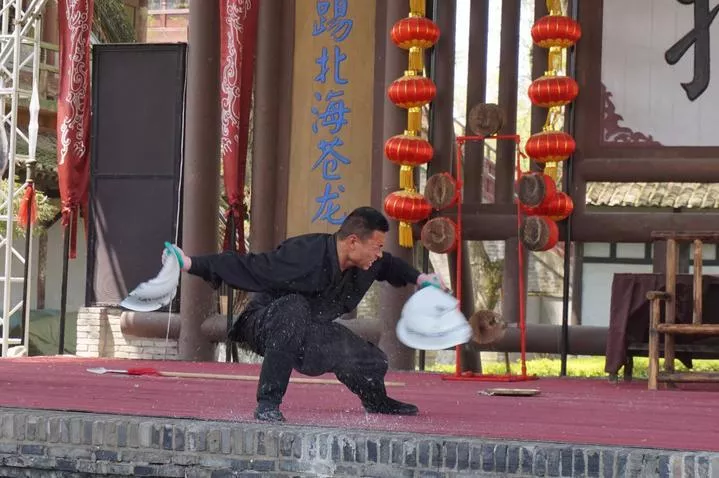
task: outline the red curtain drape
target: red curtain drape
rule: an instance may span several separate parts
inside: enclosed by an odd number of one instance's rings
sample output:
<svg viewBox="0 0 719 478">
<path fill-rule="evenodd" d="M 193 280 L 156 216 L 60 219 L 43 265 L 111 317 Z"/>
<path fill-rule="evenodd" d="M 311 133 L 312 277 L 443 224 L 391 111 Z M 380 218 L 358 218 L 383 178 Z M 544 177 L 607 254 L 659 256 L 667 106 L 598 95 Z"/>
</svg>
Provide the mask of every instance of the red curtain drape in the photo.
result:
<svg viewBox="0 0 719 478">
<path fill-rule="evenodd" d="M 76 258 L 77 238 L 77 223 L 81 209 L 87 222 L 86 212 L 88 197 L 89 163 L 90 94 L 90 36 L 94 5 L 94 0 L 58 0 L 60 70 L 59 91 L 57 103 L 57 149 L 58 175 L 62 206 L 62 222 L 64 227 L 69 227 L 71 238 L 69 258 Z"/>
<path fill-rule="evenodd" d="M 232 245 L 232 249 L 245 253 L 244 226 L 245 207 L 244 198 L 245 176 L 246 172 L 250 109 L 251 103 L 259 0 L 219 0 L 221 28 L 220 87 L 221 109 L 221 150 L 224 174 L 224 185 L 230 208 L 225 213 L 225 218 L 229 220 L 230 214 L 234 219 L 237 244 Z M 224 249 L 230 248 L 230 231 L 227 227 L 224 237 Z"/>
</svg>

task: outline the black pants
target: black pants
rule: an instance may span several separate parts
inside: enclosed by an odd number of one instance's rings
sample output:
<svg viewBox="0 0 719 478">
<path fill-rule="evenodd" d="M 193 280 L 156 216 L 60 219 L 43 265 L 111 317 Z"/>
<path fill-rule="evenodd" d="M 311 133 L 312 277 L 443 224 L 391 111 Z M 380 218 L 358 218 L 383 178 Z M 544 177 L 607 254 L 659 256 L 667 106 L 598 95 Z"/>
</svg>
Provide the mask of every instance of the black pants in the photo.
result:
<svg viewBox="0 0 719 478">
<path fill-rule="evenodd" d="M 378 347 L 364 340 L 345 327 L 335 322 L 321 323 L 312 321 L 308 301 L 300 295 L 292 294 L 280 298 L 265 307 L 242 316 L 236 323 L 231 334 L 231 339 L 246 342 L 255 352 L 264 357 L 257 393 L 258 402 L 279 405 L 286 391 L 293 368 L 303 374 L 311 376 L 332 373 L 365 403 L 377 402 L 386 397 L 384 378 L 388 368 L 387 356 Z"/>
</svg>

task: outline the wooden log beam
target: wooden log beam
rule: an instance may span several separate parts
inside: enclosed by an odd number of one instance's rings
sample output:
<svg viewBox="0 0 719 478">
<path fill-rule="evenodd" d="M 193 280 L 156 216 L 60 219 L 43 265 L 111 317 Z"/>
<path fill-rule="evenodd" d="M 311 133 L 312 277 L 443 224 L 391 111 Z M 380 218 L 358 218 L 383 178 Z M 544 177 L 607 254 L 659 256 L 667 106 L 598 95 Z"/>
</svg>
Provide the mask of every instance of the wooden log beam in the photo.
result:
<svg viewBox="0 0 719 478">
<path fill-rule="evenodd" d="M 652 300 L 669 300 L 671 297 L 671 295 L 665 292 L 661 291 L 649 291 L 646 295 L 647 299 L 651 301 Z"/>
<path fill-rule="evenodd" d="M 657 326 L 657 331 L 664 334 L 683 335 L 706 335 L 710 336 L 715 335 L 719 335 L 719 324 L 678 324 L 674 323 L 670 324 L 662 323 Z"/>
<path fill-rule="evenodd" d="M 677 159 L 675 152 L 666 151 L 668 157 L 636 158 L 613 157 L 609 158 L 584 158 L 574 163 L 577 173 L 584 181 L 619 182 L 719 182 L 719 170 L 716 166 L 716 160 L 715 156 L 685 158 Z M 664 150 L 654 150 L 659 154 Z"/>
<path fill-rule="evenodd" d="M 654 239 L 673 239 L 679 241 L 692 241 L 699 240 L 706 243 L 715 242 L 719 242 L 719 232 L 715 231 L 702 231 L 688 232 L 666 231 L 654 231 L 651 236 Z"/>
<path fill-rule="evenodd" d="M 699 238 L 706 242 L 711 242 L 710 234 L 718 235 L 714 232 L 707 232 L 713 222 L 719 231 L 719 213 L 706 213 L 684 212 L 680 213 L 660 212 L 586 212 L 573 215 L 573 240 L 579 242 L 650 242 L 655 239 L 652 235 L 657 231 L 675 230 L 686 231 L 686 236 L 692 239 Z M 504 240 L 517 235 L 516 206 L 509 204 L 465 204 L 463 208 L 463 240 Z M 455 221 L 457 217 L 456 210 L 448 209 L 440 214 Z M 564 223 L 560 222 L 560 241 L 564 236 Z M 415 237 L 419 238 L 420 224 L 415 230 Z"/>
<path fill-rule="evenodd" d="M 648 242 L 652 240 L 651 236 L 654 231 L 671 229 L 687 231 L 696 230 L 705 230 L 710 228 L 710 224 L 716 224 L 716 228 L 719 229 L 719 214 L 707 213 L 609 213 L 590 212 L 573 216 L 573 240 L 580 242 Z M 471 219 L 467 219 L 468 231 L 473 229 L 469 227 Z"/>
</svg>

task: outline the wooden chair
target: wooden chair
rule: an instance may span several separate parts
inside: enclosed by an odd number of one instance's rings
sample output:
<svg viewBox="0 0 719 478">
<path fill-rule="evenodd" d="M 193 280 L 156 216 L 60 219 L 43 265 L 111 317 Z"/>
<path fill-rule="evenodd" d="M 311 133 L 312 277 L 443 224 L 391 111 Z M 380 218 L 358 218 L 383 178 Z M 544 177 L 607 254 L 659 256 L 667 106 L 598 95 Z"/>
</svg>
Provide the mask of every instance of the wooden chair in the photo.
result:
<svg viewBox="0 0 719 478">
<path fill-rule="evenodd" d="M 646 294 L 651 305 L 650 312 L 648 354 L 649 358 L 648 379 L 648 388 L 656 391 L 659 382 L 719 382 L 719 373 L 675 372 L 674 365 L 676 335 L 694 335 L 719 336 L 719 324 L 702 324 L 702 261 L 702 249 L 704 243 L 719 243 L 719 232 L 653 232 L 652 239 L 666 241 L 666 285 L 664 291 L 651 291 Z M 676 324 L 676 283 L 678 263 L 678 242 L 694 242 L 693 315 L 691 324 Z M 664 372 L 659 372 L 659 344 L 662 333 L 664 337 Z M 665 321 L 661 322 L 661 307 L 664 303 Z"/>
</svg>

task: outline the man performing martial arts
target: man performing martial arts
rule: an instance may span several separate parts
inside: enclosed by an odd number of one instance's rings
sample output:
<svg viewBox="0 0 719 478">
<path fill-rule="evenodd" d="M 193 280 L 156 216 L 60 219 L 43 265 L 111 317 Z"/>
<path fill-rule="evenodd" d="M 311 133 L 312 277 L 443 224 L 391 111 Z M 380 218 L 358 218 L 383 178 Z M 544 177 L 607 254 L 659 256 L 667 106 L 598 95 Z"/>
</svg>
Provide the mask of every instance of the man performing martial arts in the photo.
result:
<svg viewBox="0 0 719 478">
<path fill-rule="evenodd" d="M 256 353 L 264 357 L 258 384 L 255 418 L 265 421 L 285 421 L 279 408 L 288 385 L 293 368 L 306 375 L 315 376 L 331 372 L 358 397 L 368 413 L 415 415 L 418 411 L 416 406 L 395 400 L 387 396 L 384 380 L 388 367 L 387 356 L 378 348 L 334 320 L 355 309 L 374 281 L 385 281 L 395 287 L 428 282 L 444 287 L 438 274 L 422 274 L 409 264 L 383 251 L 384 239 L 390 225 L 381 212 L 369 207 L 362 207 L 353 211 L 334 234 L 315 233 L 289 238 L 271 252 L 242 254 L 230 252 L 187 257 L 183 252 L 184 270 L 202 278 L 216 288 L 224 282 L 231 287 L 256 293 L 235 323 L 229 335 L 233 341 L 244 342 Z"/>
</svg>

